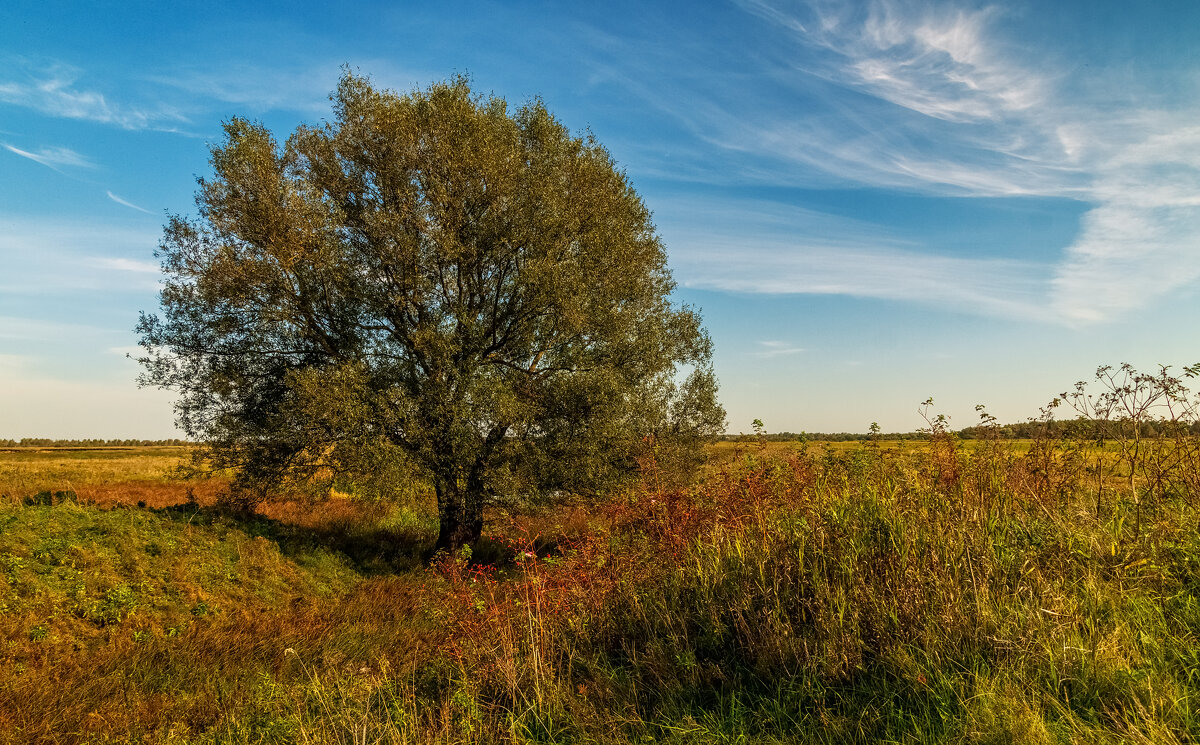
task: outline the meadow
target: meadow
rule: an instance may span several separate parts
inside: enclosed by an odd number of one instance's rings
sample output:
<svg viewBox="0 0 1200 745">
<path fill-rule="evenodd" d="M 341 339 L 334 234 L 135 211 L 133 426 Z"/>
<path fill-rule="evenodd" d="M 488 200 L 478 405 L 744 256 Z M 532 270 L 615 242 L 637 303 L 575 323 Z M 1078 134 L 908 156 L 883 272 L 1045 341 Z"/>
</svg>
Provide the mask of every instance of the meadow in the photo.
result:
<svg viewBox="0 0 1200 745">
<path fill-rule="evenodd" d="M 1048 408 L 1032 439 L 1010 440 L 984 411 L 969 441 L 931 414 L 920 441 L 770 442 L 761 434 L 712 445 L 699 478 L 676 483 L 647 448 L 636 480 L 598 500 L 490 509 L 483 539 L 455 555 L 433 554 L 437 506 L 419 483 L 407 502 L 380 502 L 280 494 L 248 512 L 221 502 L 228 475 L 184 477 L 190 447 L 65 448 L 4 447 L 0 461 L 0 743 L 785 743 L 1191 743 L 1200 739 L 1200 450 L 1189 393 L 1144 397 L 1145 379 L 1110 391 L 1108 401 L 1138 405 L 1096 409 L 1094 397 L 1070 400 L 1075 421 L 1053 422 Z"/>
</svg>

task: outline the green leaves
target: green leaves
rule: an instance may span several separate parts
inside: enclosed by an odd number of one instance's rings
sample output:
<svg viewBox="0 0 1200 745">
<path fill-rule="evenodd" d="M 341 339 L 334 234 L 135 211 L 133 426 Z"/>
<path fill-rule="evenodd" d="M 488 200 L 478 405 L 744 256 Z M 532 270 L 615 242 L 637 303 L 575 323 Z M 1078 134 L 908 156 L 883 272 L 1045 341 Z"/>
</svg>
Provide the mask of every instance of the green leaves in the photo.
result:
<svg viewBox="0 0 1200 745">
<path fill-rule="evenodd" d="M 241 480 L 269 484 L 301 474 L 308 478 L 356 461 L 338 454 L 353 448 L 392 450 L 450 494 L 469 488 L 480 503 L 504 490 L 511 499 L 580 486 L 570 474 L 586 474 L 590 488 L 600 488 L 630 470 L 635 445 L 647 436 L 692 448 L 724 427 L 711 368 L 711 344 L 695 311 L 670 304 L 673 282 L 648 210 L 606 151 L 591 136 L 575 137 L 536 99 L 511 114 L 502 98 L 476 96 L 462 77 L 403 95 L 376 90 L 367 79 L 345 74 L 334 97 L 334 120 L 321 127 L 300 127 L 281 148 L 263 126 L 236 118 L 225 124 L 225 141 L 212 149 L 213 177 L 200 181 L 198 220 L 171 219 L 161 247 L 164 271 L 163 318 L 145 317 L 140 327 L 147 350 L 145 382 L 180 390 L 180 421 L 192 437 L 208 440 L 219 463 L 242 465 Z M 688 365 L 692 377 L 676 382 L 678 365 Z"/>
</svg>

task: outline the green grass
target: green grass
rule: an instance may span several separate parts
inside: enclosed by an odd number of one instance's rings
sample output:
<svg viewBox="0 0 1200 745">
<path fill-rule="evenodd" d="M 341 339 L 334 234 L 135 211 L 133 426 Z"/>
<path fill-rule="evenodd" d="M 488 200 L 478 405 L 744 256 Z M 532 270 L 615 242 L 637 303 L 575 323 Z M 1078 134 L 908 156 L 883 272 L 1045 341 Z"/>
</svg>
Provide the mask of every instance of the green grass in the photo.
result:
<svg viewBox="0 0 1200 745">
<path fill-rule="evenodd" d="M 437 530 L 427 505 L 371 506 L 338 499 L 314 505 L 279 502 L 240 518 L 194 504 L 165 509 L 7 503 L 0 508 L 0 742 L 345 743 L 717 742 L 920 743 L 1186 743 L 1200 740 L 1200 520 L 1191 494 L 1173 486 L 1134 494 L 1113 482 L 1098 500 L 1086 460 L 1014 445 L 965 447 L 948 439 L 922 445 L 744 449 L 714 457 L 702 482 L 680 493 L 638 487 L 602 502 L 520 514 L 493 513 L 473 558 L 445 557 L 430 567 L 422 559 Z M 132 481 L 114 470 L 111 484 Z"/>
<path fill-rule="evenodd" d="M 133 509 L 100 510 L 68 503 L 50 507 L 0 507 L 0 561 L 7 587 L 3 609 L 6 618 L 21 616 L 37 620 L 53 639 L 60 623 L 65 635 L 78 636 L 82 628 L 98 631 L 130 619 L 154 633 L 185 627 L 191 618 L 219 612 L 224 608 L 269 607 L 299 596 L 327 597 L 348 587 L 356 575 L 341 556 L 315 545 L 285 558 L 278 544 L 231 521 L 184 508 L 158 511 Z"/>
</svg>

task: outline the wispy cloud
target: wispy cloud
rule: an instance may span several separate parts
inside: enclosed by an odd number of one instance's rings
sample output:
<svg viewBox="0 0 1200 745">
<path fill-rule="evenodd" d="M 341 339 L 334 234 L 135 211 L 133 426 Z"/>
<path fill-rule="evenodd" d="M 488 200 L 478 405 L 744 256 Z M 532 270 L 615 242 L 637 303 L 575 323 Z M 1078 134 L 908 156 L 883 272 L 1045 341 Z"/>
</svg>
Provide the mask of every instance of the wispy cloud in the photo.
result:
<svg viewBox="0 0 1200 745">
<path fill-rule="evenodd" d="M 1097 205 L 1085 215 L 1081 232 L 1058 267 L 1053 280 L 1055 310 L 1076 321 L 1090 322 L 1112 317 L 1200 279 L 1200 152 L 1200 127 L 1178 127 L 1120 150 L 1114 157 L 1098 165 L 1094 193 Z"/>
<path fill-rule="evenodd" d="M 186 93 L 190 98 L 232 104 L 240 109 L 256 112 L 279 110 L 293 111 L 312 116 L 330 115 L 329 97 L 338 84 L 341 61 L 328 61 L 314 64 L 266 67 L 248 63 L 232 63 L 174 70 L 169 73 L 151 76 L 147 80 L 167 88 Z M 380 58 L 360 61 L 361 67 L 353 67 L 357 73 L 368 74 L 377 85 L 405 91 L 439 77 L 437 72 L 399 69 L 391 59 Z"/>
<path fill-rule="evenodd" d="M 754 352 L 753 356 L 761 358 L 773 358 L 783 356 L 789 356 L 802 353 L 806 350 L 789 342 L 777 340 L 758 341 L 758 345 L 761 347 L 760 351 Z"/>
<path fill-rule="evenodd" d="M 991 258 L 973 258 L 925 253 L 921 245 L 891 237 L 884 227 L 860 221 L 751 199 L 725 200 L 661 200 L 662 231 L 671 251 L 671 263 L 683 287 L 739 293 L 784 295 L 793 294 L 840 295 L 912 302 L 962 313 L 1027 320 L 1057 319 L 1049 312 L 1050 263 Z"/>
<path fill-rule="evenodd" d="M 1041 74 L 1014 64 L 988 33 L 988 24 L 1000 12 L 994 7 L 975 9 L 875 0 L 857 13 L 846 12 L 853 6 L 843 6 L 837 13 L 818 8 L 816 30 L 808 37 L 843 58 L 842 72 L 849 74 L 839 76 L 885 100 L 924 115 L 953 122 L 991 120 L 1031 108 L 1044 99 L 1048 80 Z"/>
<path fill-rule="evenodd" d="M 110 333 L 112 331 L 87 324 L 62 322 L 43 319 L 0 315 L 0 339 L 13 340 L 41 340 L 66 336 L 87 337 L 94 338 L 97 334 Z M 30 360 L 34 358 L 13 354 L 13 358 Z"/>
<path fill-rule="evenodd" d="M 148 214 L 154 214 L 153 212 L 130 202 L 116 195 L 111 191 L 105 191 L 109 199 L 123 206 Z"/>
<path fill-rule="evenodd" d="M 157 130 L 189 135 L 198 134 L 187 130 L 190 121 L 214 122 L 233 113 L 256 115 L 271 110 L 297 112 L 310 117 L 330 114 L 329 96 L 337 84 L 341 60 L 277 67 L 231 62 L 196 68 L 181 67 L 123 78 L 119 90 L 101 90 L 101 86 L 90 82 L 86 70 L 57 61 L 39 62 L 9 57 L 6 71 L 0 73 L 0 102 L 33 109 L 49 116 L 95 122 L 133 130 Z M 387 59 L 362 60 L 363 70 L 369 72 L 378 84 L 405 90 L 436 77 L 432 72 L 402 70 Z"/>
<path fill-rule="evenodd" d="M 157 290 L 159 266 L 150 259 L 158 240 L 158 233 L 140 226 L 99 220 L 55 220 L 42 217 L 16 217 L 0 214 L 0 256 L 4 257 L 4 271 L 0 273 L 0 294 L 22 297 L 44 297 L 83 290 L 107 293 L 135 292 L 145 293 Z"/>
<path fill-rule="evenodd" d="M 1046 194 L 1075 197 L 1086 193 L 1088 174 L 1066 156 L 1059 134 L 1071 120 L 1055 99 L 1060 72 L 1030 63 L 1030 51 L 994 32 L 1002 13 L 997 7 L 968 8 L 954 4 L 874 0 L 862 4 L 802 3 L 782 8 L 766 0 L 745 0 L 742 7 L 780 29 L 793 44 L 772 62 L 781 93 L 817 104 L 811 111 L 765 110 L 747 129 L 737 130 L 736 116 L 707 127 L 711 143 L 776 157 L 781 163 L 823 171 L 850 182 L 940 194 L 975 196 Z"/>
<path fill-rule="evenodd" d="M 741 7 L 776 31 L 755 53 L 763 74 L 751 85 L 713 75 L 625 69 L 623 85 L 681 123 L 701 142 L 718 147 L 707 169 L 689 175 L 713 181 L 806 186 L 864 186 L 938 196 L 991 197 L 1035 196 L 1074 199 L 1089 206 L 1076 239 L 1042 262 L 1018 263 L 930 256 L 922 246 L 897 247 L 861 240 L 847 252 L 806 236 L 788 242 L 771 238 L 786 260 L 761 252 L 740 268 L 711 272 L 693 264 L 687 283 L 751 292 L 832 292 L 920 300 L 950 294 L 956 306 L 1071 323 L 1110 320 L 1200 280 L 1200 187 L 1200 132 L 1194 124 L 1200 109 L 1194 98 L 1138 94 L 1136 70 L 1068 65 L 1052 51 L 1026 44 L 1006 6 L 898 0 L 839 3 L 822 1 L 742 0 Z M 874 261 L 897 272 L 897 288 L 868 266 L 857 273 L 840 269 L 849 261 Z M 697 58 L 693 69 L 707 73 L 705 60 Z M 674 164 L 663 161 L 662 173 L 670 173 Z"/>
<path fill-rule="evenodd" d="M 92 259 L 90 263 L 94 265 L 110 269 L 127 272 L 158 274 L 161 270 L 160 266 L 155 262 L 125 258 L 112 258 L 106 257 Z"/>
<path fill-rule="evenodd" d="M 60 167 L 78 167 L 91 168 L 96 165 L 82 155 L 68 148 L 62 147 L 55 147 L 43 148 L 32 152 L 21 149 L 9 144 L 4 144 L 3 147 L 10 152 L 21 157 L 28 159 L 55 170 L 59 170 Z"/>
<path fill-rule="evenodd" d="M 1048 286 L 1043 265 L 1012 260 L 956 258 L 896 250 L 817 245 L 798 241 L 791 244 L 759 244 L 749 249 L 737 241 L 722 245 L 713 241 L 681 262 L 680 272 L 683 286 L 740 293 L 841 295 L 913 302 L 966 313 L 1031 320 L 1047 320 L 1045 302 Z"/>
<path fill-rule="evenodd" d="M 160 107 L 143 107 L 114 103 L 102 92 L 78 85 L 83 73 L 79 69 L 56 62 L 36 69 L 27 63 L 13 66 L 10 75 L 17 73 L 19 78 L 0 79 L 0 102 L 26 107 L 54 117 L 92 121 L 132 130 L 145 129 L 172 129 L 185 119 L 180 114 Z"/>
<path fill-rule="evenodd" d="M 257 112 L 275 109 L 284 109 L 312 114 L 327 114 L 330 109 L 328 97 L 337 84 L 338 74 L 337 66 L 332 64 L 314 68 L 288 70 L 274 69 L 245 64 L 215 68 L 207 65 L 204 69 L 188 69 L 152 76 L 150 81 L 170 89 L 183 92 L 196 99 L 232 104 Z"/>
</svg>

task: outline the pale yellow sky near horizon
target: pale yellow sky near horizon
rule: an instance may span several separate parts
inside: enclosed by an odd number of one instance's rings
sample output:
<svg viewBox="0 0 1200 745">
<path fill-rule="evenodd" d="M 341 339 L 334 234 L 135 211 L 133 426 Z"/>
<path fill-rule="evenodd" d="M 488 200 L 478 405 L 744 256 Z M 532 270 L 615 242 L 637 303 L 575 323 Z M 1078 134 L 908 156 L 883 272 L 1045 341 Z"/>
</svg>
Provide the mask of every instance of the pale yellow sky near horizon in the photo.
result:
<svg viewBox="0 0 1200 745">
<path fill-rule="evenodd" d="M 40 437 L 54 439 L 164 439 L 184 436 L 172 424 L 174 417 L 172 410 L 173 393 L 156 389 L 139 389 L 132 379 L 127 386 L 105 382 L 88 382 L 21 378 L 9 381 L 0 391 L 0 439 L 18 439 L 26 437 Z"/>
</svg>

